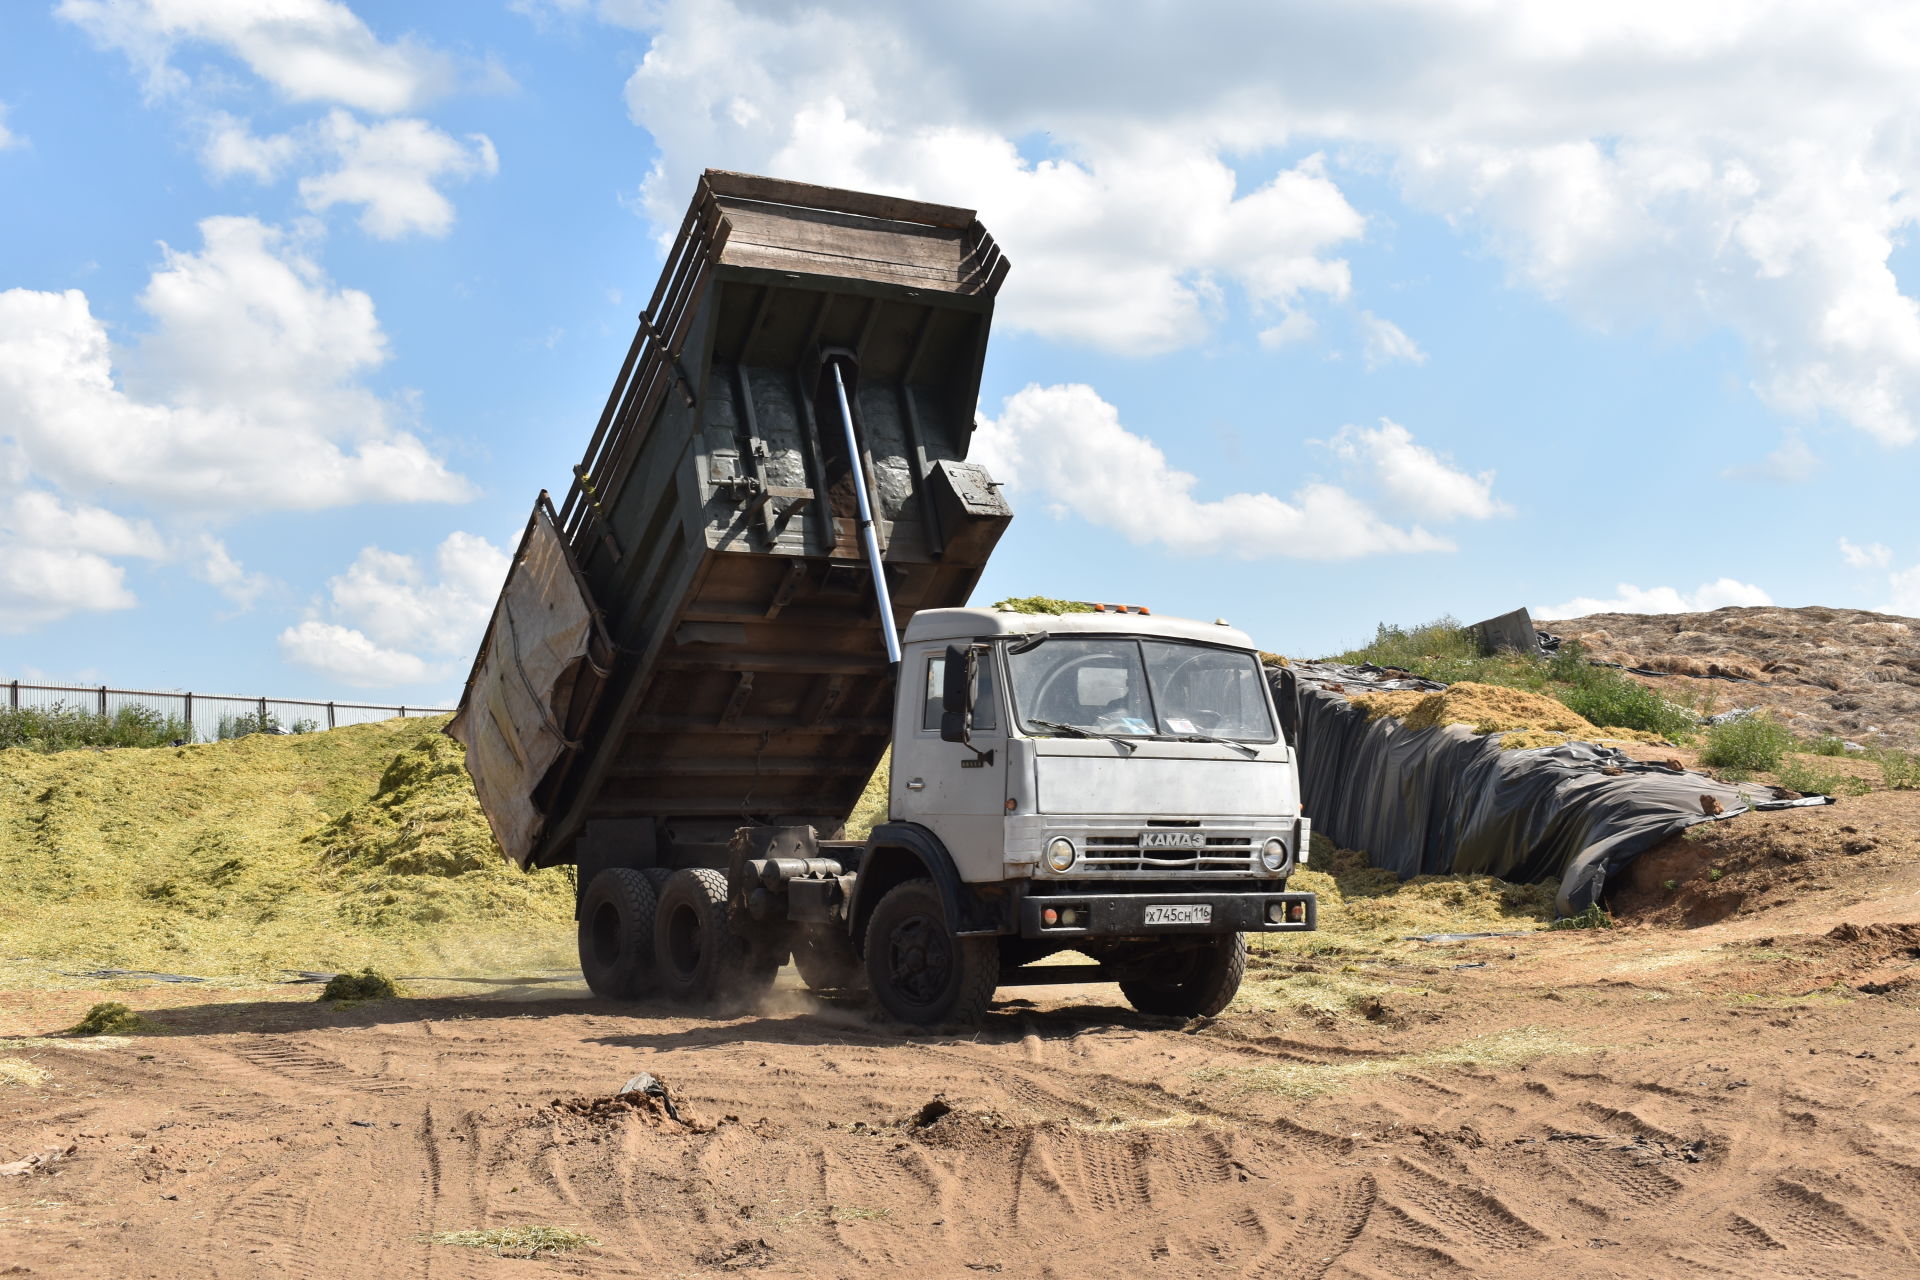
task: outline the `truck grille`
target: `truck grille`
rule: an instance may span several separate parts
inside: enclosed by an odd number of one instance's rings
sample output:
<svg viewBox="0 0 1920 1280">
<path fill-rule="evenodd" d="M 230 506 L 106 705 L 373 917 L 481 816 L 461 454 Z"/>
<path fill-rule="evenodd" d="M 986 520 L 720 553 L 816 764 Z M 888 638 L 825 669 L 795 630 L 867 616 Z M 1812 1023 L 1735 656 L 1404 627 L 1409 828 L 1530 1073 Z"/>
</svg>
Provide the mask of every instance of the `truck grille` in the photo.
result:
<svg viewBox="0 0 1920 1280">
<path fill-rule="evenodd" d="M 1256 851 L 1253 838 L 1239 835 L 1207 836 L 1204 849 L 1142 851 L 1137 835 L 1091 835 L 1087 837 L 1080 866 L 1089 871 L 1246 871 Z"/>
</svg>

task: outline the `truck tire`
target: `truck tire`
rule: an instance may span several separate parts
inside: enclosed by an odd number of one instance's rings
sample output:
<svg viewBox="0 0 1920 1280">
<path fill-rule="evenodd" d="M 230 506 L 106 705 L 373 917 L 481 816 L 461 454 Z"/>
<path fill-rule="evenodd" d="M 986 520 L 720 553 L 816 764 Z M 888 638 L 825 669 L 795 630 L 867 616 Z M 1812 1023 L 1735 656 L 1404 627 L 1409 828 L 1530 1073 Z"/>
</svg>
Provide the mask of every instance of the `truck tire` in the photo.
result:
<svg viewBox="0 0 1920 1280">
<path fill-rule="evenodd" d="M 894 1019 L 917 1026 L 977 1022 L 998 986 L 1000 959 L 997 937 L 954 937 L 948 929 L 940 895 L 932 880 L 924 877 L 900 883 L 882 897 L 869 918 L 865 950 L 866 981 L 878 1003 Z"/>
<path fill-rule="evenodd" d="M 658 866 L 651 866 L 642 869 L 641 874 L 646 878 L 654 893 L 657 901 L 658 897 L 673 874 L 673 868 Z"/>
<path fill-rule="evenodd" d="M 1235 932 L 1210 940 L 1207 945 L 1189 955 L 1185 969 L 1175 981 L 1123 981 L 1118 986 L 1133 1008 L 1144 1014 L 1184 1017 L 1214 1016 L 1224 1010 L 1236 995 L 1244 975 L 1247 956 L 1246 935 Z"/>
<path fill-rule="evenodd" d="M 803 982 L 810 990 L 862 990 L 867 985 L 859 957 L 854 952 L 851 939 L 844 929 L 831 925 L 800 926 L 795 930 L 792 960 Z"/>
<path fill-rule="evenodd" d="M 726 876 L 709 868 L 688 868 L 670 873 L 659 895 L 654 932 L 655 981 L 662 993 L 679 1002 L 729 1006 L 746 1004 L 766 993 L 779 963 L 767 964 L 731 926 Z"/>
<path fill-rule="evenodd" d="M 578 925 L 578 952 L 583 975 L 595 996 L 628 1001 L 644 993 L 653 963 L 656 902 L 653 889 L 641 872 L 628 868 L 606 868 L 593 877 L 581 898 Z"/>
</svg>

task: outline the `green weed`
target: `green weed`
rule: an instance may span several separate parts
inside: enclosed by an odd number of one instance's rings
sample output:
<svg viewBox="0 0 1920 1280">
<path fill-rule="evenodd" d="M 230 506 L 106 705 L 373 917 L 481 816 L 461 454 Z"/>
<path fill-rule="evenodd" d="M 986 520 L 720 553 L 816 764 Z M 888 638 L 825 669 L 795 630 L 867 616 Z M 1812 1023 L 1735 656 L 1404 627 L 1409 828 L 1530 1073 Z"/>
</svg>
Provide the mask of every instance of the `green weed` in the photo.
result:
<svg viewBox="0 0 1920 1280">
<path fill-rule="evenodd" d="M 158 747 L 180 740 L 192 741 L 192 729 L 188 723 L 143 706 L 123 706 L 106 715 L 57 702 L 46 708 L 11 708 L 0 710 L 0 749 L 17 748 L 46 753 L 88 748 Z"/>
<path fill-rule="evenodd" d="M 1843 740 L 1835 736 L 1827 735 L 1810 740 L 1805 749 L 1808 754 L 1826 757 L 1839 757 L 1847 754 Z"/>
<path fill-rule="evenodd" d="M 1607 910 L 1596 901 L 1575 915 L 1555 919 L 1548 927 L 1553 930 L 1570 930 L 1611 929 L 1615 927 L 1615 920 Z"/>
<path fill-rule="evenodd" d="M 1770 771 L 1778 768 L 1786 751 L 1794 744 L 1791 733 L 1768 714 L 1763 712 L 1708 728 L 1706 745 L 1700 756 L 1701 763 L 1713 767 L 1747 772 Z"/>
<path fill-rule="evenodd" d="M 1869 756 L 1880 768 L 1884 785 L 1888 790 L 1920 789 L 1920 754 L 1905 752 L 1889 748 L 1872 751 Z"/>
</svg>

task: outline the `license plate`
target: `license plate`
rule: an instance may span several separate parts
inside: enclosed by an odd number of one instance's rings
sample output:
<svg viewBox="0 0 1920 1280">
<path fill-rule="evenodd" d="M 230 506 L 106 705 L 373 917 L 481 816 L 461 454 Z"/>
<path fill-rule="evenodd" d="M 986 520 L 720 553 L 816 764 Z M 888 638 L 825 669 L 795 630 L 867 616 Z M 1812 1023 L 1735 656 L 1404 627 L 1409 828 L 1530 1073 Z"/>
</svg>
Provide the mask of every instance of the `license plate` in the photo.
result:
<svg viewBox="0 0 1920 1280">
<path fill-rule="evenodd" d="M 1144 851 L 1179 850 L 1198 850 L 1205 848 L 1205 834 L 1199 831 L 1173 830 L 1150 830 L 1139 834 L 1139 846 Z"/>
<path fill-rule="evenodd" d="M 1145 907 L 1144 925 L 1187 925 L 1211 923 L 1211 904 L 1180 904 L 1176 905 L 1149 905 Z"/>
</svg>

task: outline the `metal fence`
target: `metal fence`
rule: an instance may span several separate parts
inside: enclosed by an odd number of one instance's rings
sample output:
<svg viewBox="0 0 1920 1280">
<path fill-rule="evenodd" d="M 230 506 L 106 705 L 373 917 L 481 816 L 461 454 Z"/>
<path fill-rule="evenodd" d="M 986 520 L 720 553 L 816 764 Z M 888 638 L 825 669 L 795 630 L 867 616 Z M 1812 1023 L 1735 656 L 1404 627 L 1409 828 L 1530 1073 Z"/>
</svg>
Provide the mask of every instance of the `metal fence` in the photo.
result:
<svg viewBox="0 0 1920 1280">
<path fill-rule="evenodd" d="M 269 725 L 283 731 L 312 731 L 391 718 L 451 714 L 451 708 L 442 708 L 217 695 L 182 692 L 125 690 L 99 686 L 55 686 L 24 683 L 16 680 L 0 686 L 8 707 L 51 710 L 58 706 L 110 716 L 125 707 L 141 707 L 192 726 L 194 741 L 212 741 L 241 729 L 256 730 Z"/>
</svg>

